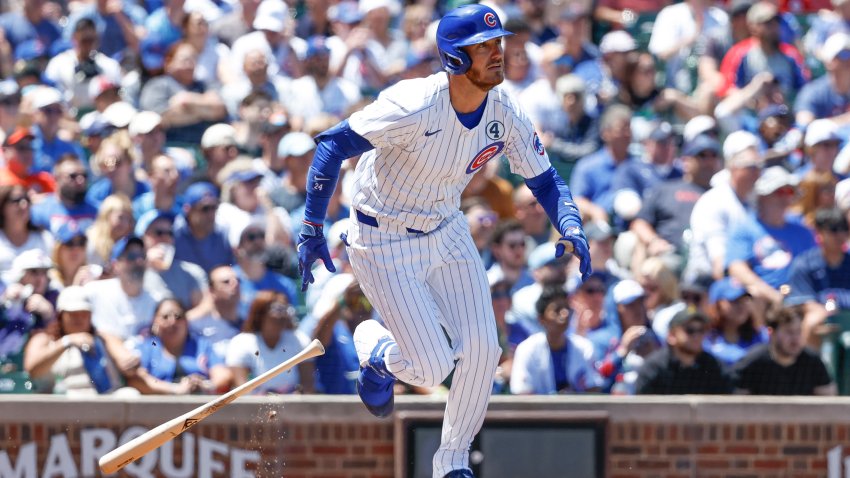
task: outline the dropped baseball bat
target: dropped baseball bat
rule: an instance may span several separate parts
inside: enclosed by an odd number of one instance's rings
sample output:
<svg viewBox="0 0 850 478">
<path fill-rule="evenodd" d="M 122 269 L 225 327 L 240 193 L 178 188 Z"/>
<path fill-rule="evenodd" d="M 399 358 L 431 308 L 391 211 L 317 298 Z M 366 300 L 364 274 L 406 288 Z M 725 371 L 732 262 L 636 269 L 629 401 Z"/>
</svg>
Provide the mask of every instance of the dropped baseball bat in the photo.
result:
<svg viewBox="0 0 850 478">
<path fill-rule="evenodd" d="M 323 355 L 325 351 L 321 343 L 317 340 L 313 340 L 306 348 L 293 357 L 227 393 L 182 415 L 156 427 L 109 452 L 99 459 L 99 467 L 104 474 L 112 474 L 176 437 L 196 424 L 230 403 L 239 397 L 247 394 L 274 377 L 313 357 Z"/>
</svg>

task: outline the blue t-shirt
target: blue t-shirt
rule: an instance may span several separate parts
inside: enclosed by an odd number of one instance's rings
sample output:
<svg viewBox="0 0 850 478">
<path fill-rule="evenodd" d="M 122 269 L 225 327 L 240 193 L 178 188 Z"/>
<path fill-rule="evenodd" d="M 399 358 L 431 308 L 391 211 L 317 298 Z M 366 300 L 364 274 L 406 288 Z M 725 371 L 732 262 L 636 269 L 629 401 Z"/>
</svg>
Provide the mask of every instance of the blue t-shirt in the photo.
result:
<svg viewBox="0 0 850 478">
<path fill-rule="evenodd" d="M 149 191 L 139 196 L 132 202 L 133 214 L 135 219 L 137 219 L 146 212 L 155 209 L 154 204 L 155 197 L 153 191 Z M 182 213 L 182 203 L 179 198 L 177 198 L 169 212 L 176 217 Z"/>
<path fill-rule="evenodd" d="M 33 25 L 22 13 L 15 12 L 11 12 L 0 16 L 0 25 L 3 29 L 6 37 L 10 44 L 13 50 L 21 43 L 30 40 L 38 40 L 48 49 L 57 40 L 61 37 L 61 32 L 58 26 L 52 22 L 46 19 L 42 19 L 38 24 Z"/>
<path fill-rule="evenodd" d="M 86 199 L 91 205 L 99 208 L 104 200 L 113 193 L 113 189 L 111 181 L 105 177 L 98 180 L 91 185 L 86 195 Z M 134 180 L 136 186 L 134 196 L 128 199 L 134 200 L 138 198 L 142 195 L 150 191 L 150 187 L 146 184 L 138 180 Z"/>
<path fill-rule="evenodd" d="M 240 267 L 237 265 L 233 268 L 240 281 L 241 292 L 240 296 L 239 315 L 247 318 L 250 307 L 258 291 L 269 290 L 281 293 L 285 295 L 293 306 L 299 305 L 296 287 L 294 281 L 287 277 L 269 270 L 267 270 L 265 275 L 257 281 L 253 281 L 248 278 Z"/>
<path fill-rule="evenodd" d="M 354 344 L 352 334 L 347 325 L 338 320 L 334 325 L 331 343 L 325 348 L 325 354 L 316 358 L 317 387 L 322 393 L 331 394 L 352 394 L 356 392 L 355 384 L 359 371 L 359 361 Z"/>
<path fill-rule="evenodd" d="M 807 227 L 795 222 L 786 222 L 784 226 L 778 228 L 766 225 L 756 217 L 752 217 L 750 221 L 744 221 L 734 226 L 728 238 L 725 267 L 736 261 L 745 261 L 759 277 L 772 287 L 778 288 L 789 281 L 792 260 L 806 251 L 816 246 L 813 234 Z"/>
<path fill-rule="evenodd" d="M 646 191 L 666 180 L 678 179 L 682 177 L 682 171 L 678 168 L 672 167 L 663 177 L 657 168 L 650 164 L 637 158 L 630 158 L 617 167 L 612 178 L 611 187 L 612 191 L 619 191 L 625 189 L 631 189 L 643 198 Z"/>
<path fill-rule="evenodd" d="M 193 334 L 189 334 L 180 356 L 176 358 L 165 355 L 163 343 L 156 337 L 145 338 L 138 343 L 136 347 L 140 354 L 140 365 L 150 372 L 150 374 L 160 380 L 168 382 L 176 382 L 185 376 L 196 374 L 208 378 L 210 369 L 214 366 L 223 364 L 225 359 L 214 352 L 211 344 L 204 339 L 197 338 Z"/>
<path fill-rule="evenodd" d="M 67 208 L 55 194 L 49 196 L 40 203 L 33 205 L 31 212 L 31 218 L 33 223 L 37 226 L 49 230 L 55 234 L 63 224 L 73 221 L 77 223 L 80 229 L 86 230 L 93 222 L 97 215 L 98 210 L 94 207 L 86 202 Z"/>
<path fill-rule="evenodd" d="M 42 171 L 51 172 L 56 162 L 65 154 L 71 154 L 81 158 L 86 158 L 85 152 L 79 144 L 63 140 L 57 137 L 50 141 L 46 140 L 37 126 L 33 126 L 31 130 L 34 136 L 32 143 L 34 151 L 34 171 L 38 172 Z"/>
<path fill-rule="evenodd" d="M 825 75 L 803 86 L 796 98 L 794 108 L 796 112 L 806 111 L 811 112 L 817 118 L 829 118 L 846 112 L 850 107 L 850 94 L 842 95 L 835 91 L 831 84 L 829 75 Z"/>
<path fill-rule="evenodd" d="M 569 341 L 565 346 L 559 350 L 555 351 L 550 348 L 550 353 L 553 365 L 554 378 L 556 390 L 557 392 L 566 388 L 570 385 L 567 376 L 567 366 Z"/>
<path fill-rule="evenodd" d="M 842 263 L 834 268 L 827 265 L 820 248 L 814 248 L 798 256 L 792 263 L 790 275 L 790 283 L 791 291 L 786 300 L 789 304 L 797 305 L 812 301 L 824 304 L 828 299 L 833 298 L 840 309 L 850 309 L 850 252 L 845 253 Z"/>
<path fill-rule="evenodd" d="M 725 367 L 729 367 L 733 365 L 746 355 L 753 346 L 768 342 L 768 335 L 766 329 L 762 328 L 748 341 L 740 340 L 736 343 L 731 343 L 726 340 L 722 333 L 716 330 L 712 330 L 704 339 L 703 344 L 703 349 L 714 357 Z"/>
<path fill-rule="evenodd" d="M 612 179 L 617 169 L 617 165 L 607 148 L 603 147 L 597 152 L 583 158 L 578 161 L 572 173 L 569 186 L 573 196 L 579 196 L 585 198 L 609 211 L 613 209 L 613 200 Z"/>
<path fill-rule="evenodd" d="M 232 249 L 225 233 L 218 229 L 214 229 L 207 237 L 199 240 L 193 236 L 183 216 L 177 216 L 174 225 L 175 259 L 197 264 L 207 273 L 211 272 L 215 267 L 222 265 L 231 265 L 235 263 Z"/>
<path fill-rule="evenodd" d="M 172 24 L 164 7 L 152 12 L 145 21 L 145 29 L 148 33 L 148 37 L 153 39 L 159 45 L 168 46 L 180 40 L 182 33 L 179 27 Z"/>
</svg>

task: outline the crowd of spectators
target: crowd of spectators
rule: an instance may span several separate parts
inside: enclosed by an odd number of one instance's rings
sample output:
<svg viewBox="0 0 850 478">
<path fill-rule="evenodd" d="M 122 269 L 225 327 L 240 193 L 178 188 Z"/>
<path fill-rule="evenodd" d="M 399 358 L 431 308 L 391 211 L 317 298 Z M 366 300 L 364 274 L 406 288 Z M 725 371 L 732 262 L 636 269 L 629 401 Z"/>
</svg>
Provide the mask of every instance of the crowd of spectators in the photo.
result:
<svg viewBox="0 0 850 478">
<path fill-rule="evenodd" d="M 345 163 L 324 227 L 337 273 L 315 268 L 316 284 L 301 293 L 293 242 L 300 227 L 315 136 L 361 108 L 390 84 L 439 72 L 434 36 L 439 17 L 465 0 L 10 0 L 0 14 L 0 389 L 52 393 L 223 393 L 294 355 L 315 337 L 328 352 L 269 382 L 258 392 L 353 394 L 358 366 L 351 333 L 360 321 L 377 316 L 350 269 L 345 244 L 355 157 Z M 515 94 L 534 124 L 556 170 L 566 179 L 583 216 L 594 272 L 582 283 L 574 257 L 555 258 L 554 232 L 542 207 L 501 157 L 473 176 L 459 204 L 486 267 L 503 352 L 493 392 L 516 394 L 589 393 L 636 394 L 731 393 L 795 395 L 834 394 L 842 387 L 839 334 L 850 329 L 850 227 L 850 0 L 621 1 L 487 0 L 514 34 L 504 39 L 505 88 Z M 399 393 L 446 393 L 443 386 L 424 388 L 398 384 Z"/>
</svg>

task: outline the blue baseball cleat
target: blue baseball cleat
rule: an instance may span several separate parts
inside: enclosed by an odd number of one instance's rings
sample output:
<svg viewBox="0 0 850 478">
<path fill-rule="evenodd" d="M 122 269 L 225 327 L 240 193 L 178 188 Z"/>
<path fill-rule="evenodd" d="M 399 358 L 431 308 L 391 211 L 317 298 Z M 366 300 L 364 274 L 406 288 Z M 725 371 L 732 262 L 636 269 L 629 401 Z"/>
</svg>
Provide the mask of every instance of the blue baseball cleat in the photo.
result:
<svg viewBox="0 0 850 478">
<path fill-rule="evenodd" d="M 384 359 L 384 355 L 387 349 L 396 343 L 390 332 L 374 320 L 369 319 L 363 322 L 356 327 L 353 335 L 355 346 L 360 364 L 360 370 L 356 385 L 359 396 L 366 407 L 374 416 L 381 418 L 387 417 L 392 413 L 394 406 L 394 397 L 393 386 L 395 382 L 395 376 L 387 369 Z"/>
<path fill-rule="evenodd" d="M 453 470 L 444 476 L 444 478 L 474 478 L 473 474 L 470 470 L 466 469 L 460 470 Z"/>
</svg>

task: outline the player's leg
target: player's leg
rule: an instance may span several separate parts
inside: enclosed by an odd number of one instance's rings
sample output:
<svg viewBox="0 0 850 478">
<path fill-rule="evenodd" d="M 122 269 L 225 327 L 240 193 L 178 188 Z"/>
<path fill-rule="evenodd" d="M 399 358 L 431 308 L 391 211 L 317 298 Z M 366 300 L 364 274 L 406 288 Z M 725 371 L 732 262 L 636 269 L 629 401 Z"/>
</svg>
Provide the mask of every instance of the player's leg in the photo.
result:
<svg viewBox="0 0 850 478">
<path fill-rule="evenodd" d="M 493 380 L 501 353 L 486 273 L 462 215 L 458 216 L 436 235 L 444 263 L 429 273 L 428 281 L 450 337 L 457 361 L 445 412 L 441 444 L 433 460 L 433 477 L 442 477 L 451 471 L 468 467 L 468 451 L 470 444 L 482 425 L 492 389 Z"/>
<path fill-rule="evenodd" d="M 407 237 L 385 234 L 370 226 L 353 227 L 349 236 L 352 246 L 348 248 L 350 263 L 364 293 L 383 319 L 395 343 L 387 346 L 383 353 L 387 369 L 397 378 L 409 384 L 420 386 L 432 386 L 440 384 L 455 366 L 453 352 L 447 343 L 438 316 L 439 311 L 428 287 L 425 283 L 426 270 L 430 261 L 438 257 L 435 251 L 429 250 L 428 236 L 413 236 Z M 370 332 L 376 344 L 380 339 L 380 333 Z"/>
</svg>

